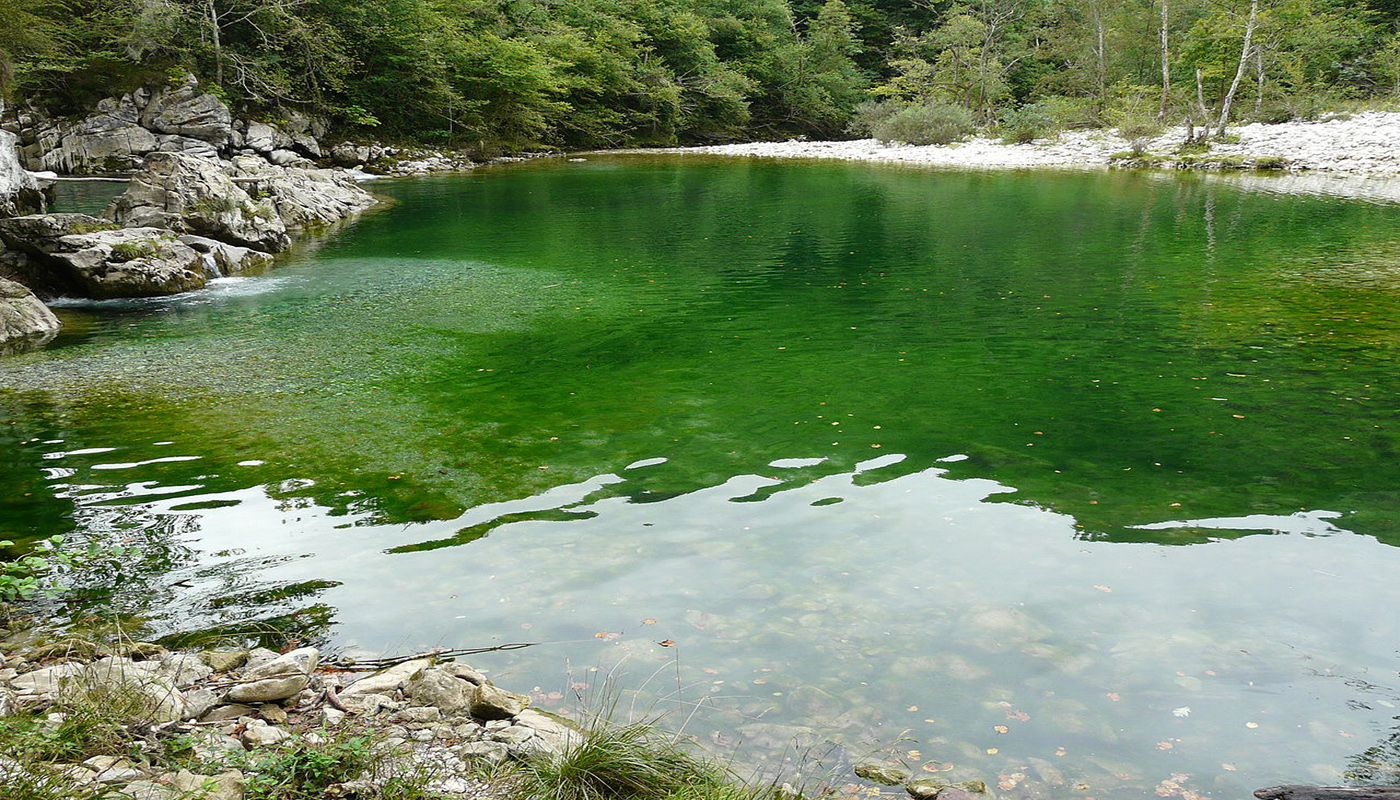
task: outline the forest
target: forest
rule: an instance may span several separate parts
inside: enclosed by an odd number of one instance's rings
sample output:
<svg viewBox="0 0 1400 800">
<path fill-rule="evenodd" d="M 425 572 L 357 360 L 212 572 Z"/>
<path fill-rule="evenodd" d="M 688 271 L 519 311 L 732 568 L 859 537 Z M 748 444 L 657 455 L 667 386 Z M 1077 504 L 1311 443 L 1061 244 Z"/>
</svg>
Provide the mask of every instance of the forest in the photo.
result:
<svg viewBox="0 0 1400 800">
<path fill-rule="evenodd" d="M 0 0 L 0 95 L 11 106 L 30 103 L 55 114 L 83 112 L 100 98 L 192 71 L 211 92 L 270 120 L 289 108 L 325 114 L 348 137 L 457 147 L 486 154 L 542 147 L 593 148 L 794 137 L 835 138 L 870 135 L 916 142 L 931 128 L 988 128 L 1020 141 L 1062 129 L 1107 126 L 1144 134 L 1167 124 L 1308 119 L 1327 111 L 1386 105 L 1400 95 L 1400 0 L 570 0 Z"/>
</svg>

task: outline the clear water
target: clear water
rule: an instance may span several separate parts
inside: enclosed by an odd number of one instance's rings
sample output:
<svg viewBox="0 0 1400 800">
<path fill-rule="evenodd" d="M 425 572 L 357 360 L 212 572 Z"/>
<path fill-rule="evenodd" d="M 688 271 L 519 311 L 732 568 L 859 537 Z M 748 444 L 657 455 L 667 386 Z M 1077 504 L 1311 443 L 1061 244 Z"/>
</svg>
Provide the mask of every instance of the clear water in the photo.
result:
<svg viewBox="0 0 1400 800">
<path fill-rule="evenodd" d="M 1400 340 L 1400 209 L 1389 205 L 1258 191 L 1258 182 L 1138 174 L 958 173 L 855 165 L 615 156 L 483 170 L 473 176 L 376 184 L 397 202 L 304 249 L 271 273 L 160 301 L 59 304 L 69 328 L 52 349 L 0 361 L 0 538 L 74 532 L 138 545 L 145 556 L 124 566 L 112 607 L 143 616 L 156 631 L 279 632 L 359 654 L 542 641 L 539 646 L 471 659 L 551 709 L 575 709 L 611 680 L 630 710 L 671 713 L 671 723 L 741 761 L 784 759 L 812 743 L 837 742 L 837 761 L 875 752 L 950 779 L 981 778 L 1011 797 L 1239 796 L 1274 782 L 1336 782 L 1396 733 L 1400 658 L 1400 467 L 1395 459 Z"/>
</svg>

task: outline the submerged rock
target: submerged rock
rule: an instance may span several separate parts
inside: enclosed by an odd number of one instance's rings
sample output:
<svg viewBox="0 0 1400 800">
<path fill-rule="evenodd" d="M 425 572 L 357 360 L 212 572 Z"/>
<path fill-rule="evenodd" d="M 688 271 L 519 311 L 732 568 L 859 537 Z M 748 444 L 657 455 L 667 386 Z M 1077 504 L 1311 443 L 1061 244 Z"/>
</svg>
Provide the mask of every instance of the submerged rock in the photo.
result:
<svg viewBox="0 0 1400 800">
<path fill-rule="evenodd" d="M 199 253 L 176 239 L 170 231 L 154 228 L 111 229 L 111 224 L 83 214 L 48 214 L 0 219 L 0 239 L 9 247 L 23 252 L 42 269 L 31 270 L 40 285 L 55 293 L 70 293 L 93 298 L 135 297 L 167 295 L 200 288 L 207 282 Z"/>
<path fill-rule="evenodd" d="M 857 776 L 876 783 L 888 786 L 900 786 L 910 779 L 910 774 L 907 770 L 876 762 L 865 762 L 855 766 L 854 772 Z"/>
</svg>

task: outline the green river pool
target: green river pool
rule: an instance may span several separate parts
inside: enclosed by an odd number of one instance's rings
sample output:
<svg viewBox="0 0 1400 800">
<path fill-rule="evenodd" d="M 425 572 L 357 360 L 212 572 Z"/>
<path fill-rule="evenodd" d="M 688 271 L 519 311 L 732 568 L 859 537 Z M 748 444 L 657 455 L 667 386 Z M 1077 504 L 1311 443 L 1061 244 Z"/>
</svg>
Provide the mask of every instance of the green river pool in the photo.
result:
<svg viewBox="0 0 1400 800">
<path fill-rule="evenodd" d="M 153 634 L 275 632 L 356 655 L 540 641 L 543 645 L 468 659 L 547 709 L 572 710 L 615 691 L 625 711 L 661 715 L 718 754 L 769 769 L 823 752 L 838 766 L 873 754 L 954 780 L 982 778 L 1003 798 L 1245 797 L 1258 786 L 1378 777 L 1400 746 L 1400 212 L 1395 205 L 1271 191 L 1261 179 L 1115 172 L 963 172 L 853 164 L 622 154 L 484 168 L 470 175 L 372 183 L 394 201 L 301 248 L 267 274 L 222 280 L 201 292 L 150 301 L 57 303 L 66 331 L 50 348 L 0 360 L 0 539 L 68 534 L 136 547 L 100 606 L 144 618 Z M 100 189 L 66 197 L 70 208 L 102 205 Z"/>
</svg>

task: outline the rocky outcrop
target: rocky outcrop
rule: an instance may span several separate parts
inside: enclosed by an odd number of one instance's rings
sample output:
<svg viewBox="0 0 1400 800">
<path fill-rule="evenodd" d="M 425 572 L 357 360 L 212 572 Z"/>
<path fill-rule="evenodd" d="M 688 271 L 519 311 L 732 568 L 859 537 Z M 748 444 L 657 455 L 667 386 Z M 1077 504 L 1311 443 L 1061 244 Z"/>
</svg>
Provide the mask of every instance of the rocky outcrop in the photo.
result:
<svg viewBox="0 0 1400 800">
<path fill-rule="evenodd" d="M 187 74 L 177 85 L 142 89 L 119 97 L 103 99 L 87 117 L 71 122 L 40 119 L 31 114 L 21 115 L 22 158 L 30 169 L 75 174 L 116 174 L 136 169 L 147 154 L 154 152 L 183 152 L 214 159 L 234 141 L 233 118 L 227 106 L 214 95 L 200 92 L 195 78 Z"/>
<path fill-rule="evenodd" d="M 373 196 L 339 173 L 334 171 L 291 167 L 283 168 L 272 166 L 257 157 L 235 157 L 230 164 L 233 177 L 255 195 L 269 201 L 286 227 L 293 230 L 314 229 L 338 222 L 374 204 Z"/>
<path fill-rule="evenodd" d="M 18 283 L 0 278 L 0 353 L 17 352 L 44 344 L 56 335 L 60 327 L 59 319 L 28 289 Z"/>
<path fill-rule="evenodd" d="M 45 283 L 61 291 L 96 298 L 160 296 L 193 290 L 204 286 L 211 275 L 206 270 L 202 254 L 176 238 L 170 231 L 151 227 L 113 229 L 101 220 L 83 214 L 54 214 L 0 219 L 0 238 L 8 247 L 25 253 L 31 261 L 47 270 Z"/>
<path fill-rule="evenodd" d="M 15 135 L 7 131 L 0 130 L 0 216 L 30 213 L 43 211 L 45 206 L 45 198 L 36 181 L 21 165 L 18 156 L 16 146 L 17 139 Z"/>
<path fill-rule="evenodd" d="M 188 233 L 266 252 L 284 251 L 290 244 L 287 227 L 270 200 L 255 200 L 221 169 L 220 163 L 178 153 L 159 153 L 150 155 L 132 179 L 128 190 L 116 199 L 107 214 L 120 225 L 165 227 L 180 233 Z"/>
</svg>

